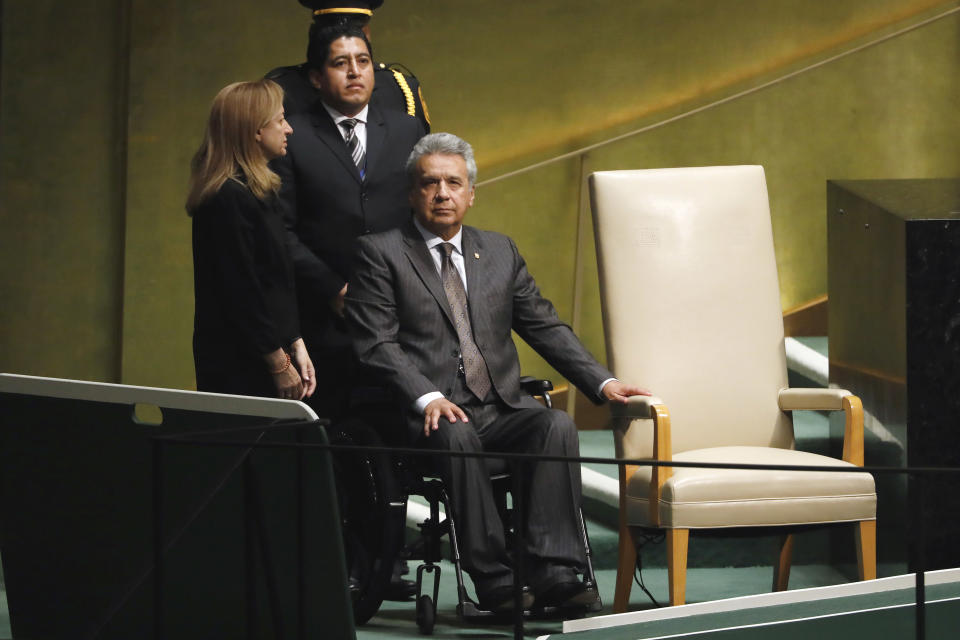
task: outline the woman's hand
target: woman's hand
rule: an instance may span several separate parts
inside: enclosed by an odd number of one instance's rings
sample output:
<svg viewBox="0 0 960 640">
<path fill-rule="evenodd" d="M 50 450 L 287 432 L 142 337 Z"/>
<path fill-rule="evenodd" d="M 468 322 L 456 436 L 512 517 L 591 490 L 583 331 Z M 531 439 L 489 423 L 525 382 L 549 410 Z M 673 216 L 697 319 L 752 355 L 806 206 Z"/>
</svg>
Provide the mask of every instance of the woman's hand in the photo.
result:
<svg viewBox="0 0 960 640">
<path fill-rule="evenodd" d="M 291 364 L 292 360 L 288 354 L 281 349 L 277 349 L 265 356 L 268 369 L 272 377 L 279 398 L 301 400 L 304 396 L 304 386 L 297 368 Z"/>
<path fill-rule="evenodd" d="M 290 354 L 292 362 L 299 373 L 303 386 L 303 397 L 311 397 L 316 389 L 316 379 L 315 370 L 306 348 L 304 342 L 301 338 L 292 343 Z"/>
</svg>

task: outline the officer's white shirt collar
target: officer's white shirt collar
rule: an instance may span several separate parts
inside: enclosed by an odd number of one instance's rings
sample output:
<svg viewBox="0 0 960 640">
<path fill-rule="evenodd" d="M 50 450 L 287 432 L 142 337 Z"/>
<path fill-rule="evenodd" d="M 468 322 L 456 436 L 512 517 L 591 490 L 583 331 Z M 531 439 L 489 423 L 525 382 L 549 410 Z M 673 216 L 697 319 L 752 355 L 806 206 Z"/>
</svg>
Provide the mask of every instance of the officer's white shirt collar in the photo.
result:
<svg viewBox="0 0 960 640">
<path fill-rule="evenodd" d="M 369 103 L 353 118 L 359 122 L 354 129 L 364 150 L 367 150 L 367 143 L 366 126 L 369 108 Z M 346 139 L 346 133 L 343 127 L 339 126 L 341 122 L 350 118 L 321 101 L 322 105 L 337 126 L 337 129 L 343 138 Z"/>
</svg>

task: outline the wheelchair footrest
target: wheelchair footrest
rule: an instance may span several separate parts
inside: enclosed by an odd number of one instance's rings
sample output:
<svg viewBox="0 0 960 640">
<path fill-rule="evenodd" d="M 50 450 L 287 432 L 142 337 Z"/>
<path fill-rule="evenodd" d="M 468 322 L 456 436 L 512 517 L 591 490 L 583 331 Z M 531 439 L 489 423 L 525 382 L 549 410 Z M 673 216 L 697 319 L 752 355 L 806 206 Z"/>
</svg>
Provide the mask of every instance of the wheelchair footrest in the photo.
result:
<svg viewBox="0 0 960 640">
<path fill-rule="evenodd" d="M 513 619 L 513 611 L 498 612 L 480 609 L 478 605 L 471 600 L 466 600 L 457 606 L 457 614 L 459 618 L 467 622 L 509 621 Z M 522 616 L 526 619 L 530 618 L 530 611 L 525 609 Z"/>
</svg>

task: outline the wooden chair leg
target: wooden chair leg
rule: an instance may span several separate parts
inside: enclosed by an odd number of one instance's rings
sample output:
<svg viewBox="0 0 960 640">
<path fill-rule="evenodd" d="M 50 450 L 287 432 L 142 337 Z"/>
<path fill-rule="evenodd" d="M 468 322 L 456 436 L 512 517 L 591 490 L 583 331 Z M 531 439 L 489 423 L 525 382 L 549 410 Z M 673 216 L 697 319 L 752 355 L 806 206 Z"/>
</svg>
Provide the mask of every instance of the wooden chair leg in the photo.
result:
<svg viewBox="0 0 960 640">
<path fill-rule="evenodd" d="M 871 580 L 876 578 L 876 520 L 868 520 L 857 523 L 856 543 L 858 566 L 858 571 L 860 580 Z"/>
<path fill-rule="evenodd" d="M 666 534 L 668 562 L 669 600 L 671 606 L 675 606 L 685 604 L 685 594 L 689 529 L 667 529 Z"/>
<path fill-rule="evenodd" d="M 793 534 L 786 534 L 781 537 L 778 558 L 774 568 L 772 591 L 784 591 L 788 589 L 789 578 L 790 574 L 793 544 L 794 538 Z"/>
<path fill-rule="evenodd" d="M 619 538 L 617 573 L 613 609 L 613 613 L 621 613 L 626 612 L 631 592 L 636 566 L 636 558 L 637 550 L 631 532 L 625 522 L 621 522 Z"/>
</svg>

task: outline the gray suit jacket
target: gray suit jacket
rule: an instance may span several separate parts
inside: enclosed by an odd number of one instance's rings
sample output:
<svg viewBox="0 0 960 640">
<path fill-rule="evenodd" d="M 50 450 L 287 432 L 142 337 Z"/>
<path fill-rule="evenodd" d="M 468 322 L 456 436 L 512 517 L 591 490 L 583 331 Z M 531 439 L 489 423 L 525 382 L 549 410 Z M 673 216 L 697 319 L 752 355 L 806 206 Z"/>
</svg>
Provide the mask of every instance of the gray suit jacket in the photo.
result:
<svg viewBox="0 0 960 640">
<path fill-rule="evenodd" d="M 458 374 L 459 343 L 450 308 L 432 257 L 416 227 L 411 222 L 398 229 L 359 238 L 353 277 L 348 290 L 345 312 L 360 362 L 399 395 L 399 400 L 409 406 L 422 395 L 437 390 L 449 397 Z M 541 356 L 597 403 L 603 401 L 596 389 L 603 380 L 614 376 L 594 359 L 567 325 L 561 321 L 550 301 L 542 297 L 513 241 L 505 235 L 463 226 L 463 245 L 469 309 L 475 341 L 484 357 L 498 396 L 511 408 L 529 407 L 530 399 L 520 389 L 520 365 L 510 330 L 514 330 Z"/>
</svg>

